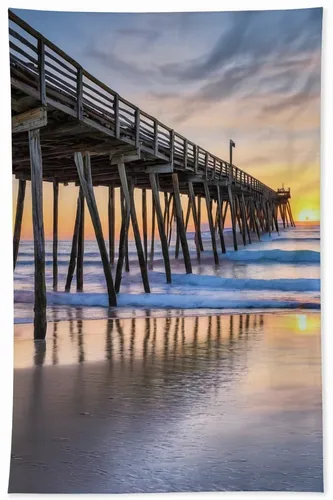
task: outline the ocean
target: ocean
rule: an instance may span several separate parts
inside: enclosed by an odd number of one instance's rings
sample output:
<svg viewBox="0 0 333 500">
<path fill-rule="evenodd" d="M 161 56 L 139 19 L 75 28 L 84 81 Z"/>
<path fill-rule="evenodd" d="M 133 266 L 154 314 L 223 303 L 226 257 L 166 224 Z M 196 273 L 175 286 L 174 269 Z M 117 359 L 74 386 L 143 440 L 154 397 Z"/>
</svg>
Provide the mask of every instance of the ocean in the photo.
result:
<svg viewBox="0 0 333 500">
<path fill-rule="evenodd" d="M 58 251 L 58 293 L 52 291 L 52 241 L 46 241 L 46 276 L 48 308 L 47 313 L 49 321 L 65 320 L 79 312 L 83 319 L 100 319 L 110 316 L 125 317 L 140 316 L 149 310 L 152 315 L 161 315 L 165 309 L 170 309 L 176 316 L 182 309 L 187 314 L 209 314 L 215 311 L 229 313 L 236 310 L 240 312 L 248 310 L 271 310 L 320 309 L 320 225 L 299 225 L 295 228 L 280 229 L 280 234 L 263 235 L 261 242 L 255 241 L 246 247 L 240 246 L 236 253 L 232 246 L 230 230 L 226 229 L 227 252 L 224 256 L 219 252 L 221 266 L 214 266 L 209 233 L 203 233 L 204 249 L 199 264 L 196 257 L 193 235 L 189 235 L 189 243 L 192 259 L 193 275 L 186 275 L 181 252 L 178 259 L 174 259 L 174 241 L 171 242 L 170 253 L 172 272 L 172 285 L 166 283 L 161 249 L 157 239 L 155 246 L 154 269 L 149 272 L 151 294 L 144 294 L 134 241 L 129 241 L 130 273 L 124 271 L 117 309 L 109 309 L 103 272 L 96 241 L 86 241 L 84 259 L 84 292 L 76 293 L 75 274 L 70 293 L 64 292 L 72 241 L 60 241 Z M 34 274 L 32 241 L 22 241 L 14 277 L 15 323 L 29 323 L 33 321 L 33 292 Z"/>
<path fill-rule="evenodd" d="M 205 252 L 199 265 L 193 256 L 193 275 L 185 275 L 183 260 L 172 261 L 173 285 L 166 285 L 160 250 L 156 252 L 157 260 L 150 274 L 152 294 L 143 294 L 139 270 L 135 264 L 135 250 L 130 242 L 130 273 L 125 273 L 117 308 L 108 309 L 103 275 L 95 242 L 86 242 L 84 293 L 70 292 L 52 292 L 52 243 L 47 241 L 48 330 L 45 342 L 33 342 L 33 250 L 31 241 L 22 243 L 15 273 L 14 384 L 12 448 L 9 493 L 113 493 L 197 491 L 323 491 L 323 435 L 322 431 L 319 226 L 299 226 L 273 235 L 236 252 L 229 247 L 219 267 L 214 267 L 208 237 L 204 239 Z M 59 290 L 64 290 L 71 242 L 62 241 L 59 250 Z"/>
</svg>

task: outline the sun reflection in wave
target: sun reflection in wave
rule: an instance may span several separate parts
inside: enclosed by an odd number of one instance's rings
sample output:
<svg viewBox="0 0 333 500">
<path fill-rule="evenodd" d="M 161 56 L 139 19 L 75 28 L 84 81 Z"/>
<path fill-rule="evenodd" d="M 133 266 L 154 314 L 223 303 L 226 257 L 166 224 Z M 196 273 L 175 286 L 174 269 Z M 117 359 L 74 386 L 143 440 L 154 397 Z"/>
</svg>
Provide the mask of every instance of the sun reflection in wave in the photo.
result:
<svg viewBox="0 0 333 500">
<path fill-rule="evenodd" d="M 299 314 L 296 316 L 298 329 L 300 331 L 305 331 L 307 328 L 307 316 L 304 314 Z"/>
</svg>

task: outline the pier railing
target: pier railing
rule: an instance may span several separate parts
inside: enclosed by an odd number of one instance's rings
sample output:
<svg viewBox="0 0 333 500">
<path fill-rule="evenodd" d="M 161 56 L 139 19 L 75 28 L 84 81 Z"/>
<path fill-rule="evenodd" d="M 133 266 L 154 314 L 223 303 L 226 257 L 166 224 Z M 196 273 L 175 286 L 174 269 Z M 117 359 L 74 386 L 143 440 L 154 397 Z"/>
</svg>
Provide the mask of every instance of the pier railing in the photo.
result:
<svg viewBox="0 0 333 500">
<path fill-rule="evenodd" d="M 225 179 L 267 196 L 277 196 L 275 191 L 247 173 L 226 161 L 219 158 L 186 138 L 128 101 L 92 75 L 73 59 L 16 15 L 9 10 L 9 40 L 12 81 L 14 85 L 25 86 L 26 91 L 38 99 L 43 105 L 50 104 L 60 110 L 107 134 L 152 154 L 161 159 L 190 172 L 204 175 L 206 179 Z"/>
</svg>

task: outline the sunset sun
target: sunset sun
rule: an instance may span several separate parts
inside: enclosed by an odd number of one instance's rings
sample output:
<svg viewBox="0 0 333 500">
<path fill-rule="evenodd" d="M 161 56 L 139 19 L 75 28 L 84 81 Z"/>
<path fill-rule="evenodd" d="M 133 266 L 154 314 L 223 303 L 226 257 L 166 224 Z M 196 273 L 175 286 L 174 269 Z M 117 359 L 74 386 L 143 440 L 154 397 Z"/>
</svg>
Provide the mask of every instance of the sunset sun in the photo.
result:
<svg viewBox="0 0 333 500">
<path fill-rule="evenodd" d="M 320 218 L 320 214 L 318 208 L 317 210 L 313 209 L 302 209 L 298 216 L 298 220 L 303 222 L 304 221 L 318 221 Z"/>
</svg>

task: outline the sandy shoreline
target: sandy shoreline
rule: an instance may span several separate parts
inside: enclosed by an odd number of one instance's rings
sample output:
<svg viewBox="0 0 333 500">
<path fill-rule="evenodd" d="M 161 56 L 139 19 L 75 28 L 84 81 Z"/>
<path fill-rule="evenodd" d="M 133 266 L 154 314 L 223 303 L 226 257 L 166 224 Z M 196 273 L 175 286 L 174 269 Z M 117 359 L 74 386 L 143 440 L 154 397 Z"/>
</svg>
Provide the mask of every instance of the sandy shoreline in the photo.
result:
<svg viewBox="0 0 333 500">
<path fill-rule="evenodd" d="M 291 313 L 285 314 L 243 314 L 201 317 L 179 317 L 94 320 L 78 320 L 50 324 L 48 342 L 35 344 L 29 337 L 30 325 L 19 325 L 26 333 L 15 337 L 14 408 L 11 472 L 9 490 L 13 492 L 96 492 L 252 490 L 322 491 L 321 385 L 320 372 L 320 315 L 315 313 Z"/>
</svg>

